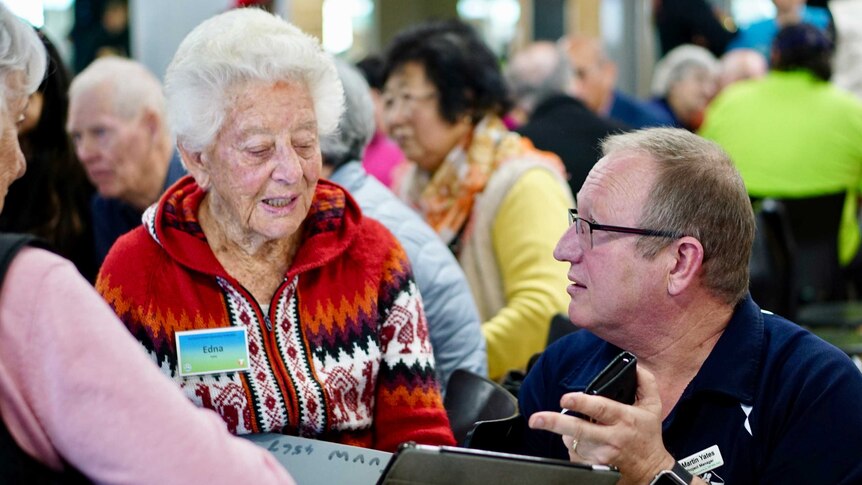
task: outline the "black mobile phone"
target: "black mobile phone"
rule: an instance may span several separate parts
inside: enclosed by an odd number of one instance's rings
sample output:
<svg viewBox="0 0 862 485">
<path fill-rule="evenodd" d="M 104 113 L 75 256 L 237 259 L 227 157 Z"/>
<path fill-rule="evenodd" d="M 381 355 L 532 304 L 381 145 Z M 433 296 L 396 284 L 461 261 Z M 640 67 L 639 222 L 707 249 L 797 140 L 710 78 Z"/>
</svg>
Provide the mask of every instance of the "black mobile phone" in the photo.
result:
<svg viewBox="0 0 862 485">
<path fill-rule="evenodd" d="M 589 383 L 584 392 L 591 395 L 598 395 L 609 398 L 624 404 L 631 405 L 635 403 L 637 386 L 636 364 L 637 360 L 633 354 L 625 351 L 616 357 Z M 590 417 L 573 411 L 571 415 L 593 422 L 597 422 Z"/>
<path fill-rule="evenodd" d="M 585 390 L 585 394 L 598 395 L 609 398 L 624 404 L 631 405 L 635 402 L 637 386 L 637 379 L 636 370 L 637 358 L 629 352 L 625 351 L 616 357 L 590 382 Z"/>
</svg>

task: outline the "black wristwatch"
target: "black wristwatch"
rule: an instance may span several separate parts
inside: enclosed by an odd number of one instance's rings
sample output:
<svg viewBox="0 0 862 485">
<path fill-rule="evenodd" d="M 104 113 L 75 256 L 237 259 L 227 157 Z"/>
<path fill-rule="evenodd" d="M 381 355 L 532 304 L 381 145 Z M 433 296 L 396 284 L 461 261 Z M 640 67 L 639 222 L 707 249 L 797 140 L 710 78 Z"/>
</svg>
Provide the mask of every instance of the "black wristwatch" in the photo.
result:
<svg viewBox="0 0 862 485">
<path fill-rule="evenodd" d="M 687 471 L 684 467 L 677 462 L 674 462 L 672 469 L 660 471 L 649 484 L 652 485 L 690 485 L 693 480 L 693 475 Z"/>
</svg>

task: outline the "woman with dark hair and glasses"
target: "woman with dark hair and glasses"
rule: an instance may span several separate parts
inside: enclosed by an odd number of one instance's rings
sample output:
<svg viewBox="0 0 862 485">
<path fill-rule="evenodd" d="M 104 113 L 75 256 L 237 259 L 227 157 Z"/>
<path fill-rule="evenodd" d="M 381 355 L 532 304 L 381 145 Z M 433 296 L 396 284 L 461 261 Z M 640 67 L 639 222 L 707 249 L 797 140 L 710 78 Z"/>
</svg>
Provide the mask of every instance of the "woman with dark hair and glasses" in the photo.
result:
<svg viewBox="0 0 862 485">
<path fill-rule="evenodd" d="M 507 130 L 500 118 L 510 108 L 505 85 L 495 56 L 471 27 L 458 21 L 426 22 L 400 33 L 388 48 L 384 70 L 384 107 L 390 134 L 410 161 L 395 171 L 392 187 L 400 197 L 417 208 L 455 254 L 465 272 L 484 323 L 490 377 L 499 378 L 509 369 L 524 368 L 530 356 L 544 348 L 552 315 L 566 310 L 566 269 L 552 258 L 554 243 L 566 231 L 565 209 L 572 206 L 572 195 L 564 179 L 562 165 L 555 156 L 537 151 L 528 140 Z"/>
</svg>

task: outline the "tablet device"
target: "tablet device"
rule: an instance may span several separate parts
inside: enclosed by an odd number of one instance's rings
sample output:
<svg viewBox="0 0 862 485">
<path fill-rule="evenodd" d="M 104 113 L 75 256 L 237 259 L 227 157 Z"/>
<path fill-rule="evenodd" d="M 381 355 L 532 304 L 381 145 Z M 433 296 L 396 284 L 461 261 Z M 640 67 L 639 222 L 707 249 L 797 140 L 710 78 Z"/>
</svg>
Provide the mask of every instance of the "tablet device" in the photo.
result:
<svg viewBox="0 0 862 485">
<path fill-rule="evenodd" d="M 583 465 L 561 460 L 444 446 L 432 446 L 404 443 L 392 457 L 377 484 L 382 485 L 471 485 L 475 484 L 516 485 L 531 483 L 547 485 L 614 485 L 620 478 L 620 474 L 606 466 Z"/>
</svg>

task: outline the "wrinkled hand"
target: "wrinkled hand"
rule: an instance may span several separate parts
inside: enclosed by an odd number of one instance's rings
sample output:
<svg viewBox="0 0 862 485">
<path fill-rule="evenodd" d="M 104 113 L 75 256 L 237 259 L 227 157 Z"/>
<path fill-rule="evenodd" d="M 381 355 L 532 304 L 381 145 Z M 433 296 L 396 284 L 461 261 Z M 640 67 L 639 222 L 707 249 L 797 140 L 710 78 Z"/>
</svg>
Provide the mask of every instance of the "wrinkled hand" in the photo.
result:
<svg viewBox="0 0 862 485">
<path fill-rule="evenodd" d="M 592 417 L 596 423 L 570 415 L 553 412 L 537 412 L 529 418 L 529 427 L 561 434 L 572 461 L 616 466 L 622 474 L 621 484 L 649 483 L 659 471 L 671 468 L 674 460 L 664 447 L 662 439 L 662 407 L 655 378 L 649 371 L 638 367 L 638 385 L 636 401 L 631 407 L 604 397 L 587 395 L 579 392 L 565 394 L 561 399 L 561 407 Z M 577 453 L 573 452 L 571 444 L 574 439 L 578 440 Z"/>
</svg>

